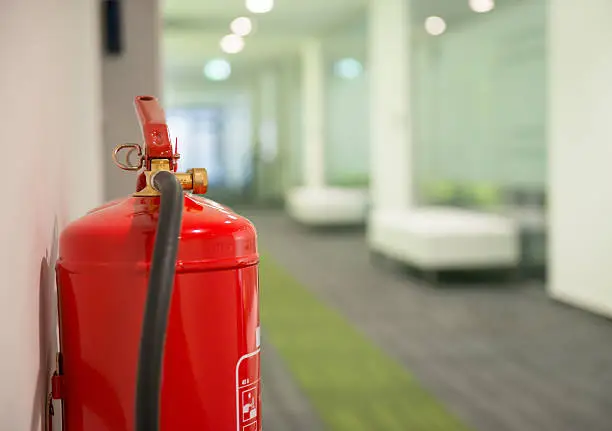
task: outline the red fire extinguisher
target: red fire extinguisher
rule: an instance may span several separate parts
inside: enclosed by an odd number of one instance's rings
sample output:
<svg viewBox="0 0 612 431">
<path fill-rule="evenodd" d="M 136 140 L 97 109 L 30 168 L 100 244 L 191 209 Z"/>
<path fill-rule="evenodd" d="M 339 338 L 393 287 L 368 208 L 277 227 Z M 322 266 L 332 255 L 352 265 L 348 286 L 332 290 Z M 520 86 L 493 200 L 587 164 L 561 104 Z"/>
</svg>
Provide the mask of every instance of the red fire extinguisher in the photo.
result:
<svg viewBox="0 0 612 431">
<path fill-rule="evenodd" d="M 260 345 L 258 299 L 258 259 L 255 229 L 249 221 L 221 205 L 196 195 L 206 192 L 207 181 L 205 169 L 194 169 L 184 173 L 176 173 L 178 155 L 172 147 L 163 111 L 154 97 L 139 96 L 135 102 L 144 137 L 144 146 L 132 144 L 118 146 L 113 155 L 115 162 L 124 169 L 141 171 L 136 191 L 132 196 L 105 204 L 69 225 L 60 235 L 57 270 L 60 343 L 57 369 L 52 379 L 51 399 L 61 400 L 63 429 L 69 431 L 261 431 L 260 379 Z M 118 161 L 124 150 L 138 154 L 138 162 Z M 48 407 L 53 415 L 53 401 Z"/>
</svg>

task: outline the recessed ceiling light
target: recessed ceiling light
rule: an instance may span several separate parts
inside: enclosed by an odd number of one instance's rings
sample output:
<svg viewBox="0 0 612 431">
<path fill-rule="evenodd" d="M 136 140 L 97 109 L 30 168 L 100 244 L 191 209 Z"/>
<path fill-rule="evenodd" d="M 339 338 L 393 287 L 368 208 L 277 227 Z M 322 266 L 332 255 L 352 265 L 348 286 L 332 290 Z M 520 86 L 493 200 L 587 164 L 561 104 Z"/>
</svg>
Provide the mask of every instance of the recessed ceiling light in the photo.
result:
<svg viewBox="0 0 612 431">
<path fill-rule="evenodd" d="M 345 58 L 337 61 L 334 65 L 334 71 L 335 75 L 343 79 L 354 79 L 358 77 L 362 74 L 363 68 L 362 64 L 357 60 L 353 58 Z"/>
<path fill-rule="evenodd" d="M 267 13 L 273 9 L 274 5 L 274 0 L 246 0 L 246 7 L 250 12 L 258 14 Z"/>
<path fill-rule="evenodd" d="M 203 71 L 205 76 L 209 79 L 213 81 L 222 81 L 226 80 L 230 77 L 231 73 L 231 66 L 229 62 L 223 59 L 213 59 L 206 63 Z"/>
<path fill-rule="evenodd" d="M 495 4 L 494 0 L 469 0 L 469 6 L 474 12 L 479 13 L 484 13 L 489 12 L 494 9 L 495 5 Z"/>
<path fill-rule="evenodd" d="M 425 21 L 425 30 L 431 35 L 436 36 L 440 35 L 445 32 L 446 28 L 446 22 L 441 17 L 435 16 L 429 16 Z"/>
<path fill-rule="evenodd" d="M 235 34 L 242 37 L 246 36 L 250 34 L 252 30 L 252 24 L 251 20 L 247 17 L 238 17 L 231 22 L 230 27 L 231 31 Z"/>
<path fill-rule="evenodd" d="M 235 54 L 241 52 L 243 49 L 245 44 L 244 40 L 241 36 L 234 34 L 230 34 L 223 37 L 220 42 L 221 49 L 225 52 L 229 54 Z"/>
</svg>

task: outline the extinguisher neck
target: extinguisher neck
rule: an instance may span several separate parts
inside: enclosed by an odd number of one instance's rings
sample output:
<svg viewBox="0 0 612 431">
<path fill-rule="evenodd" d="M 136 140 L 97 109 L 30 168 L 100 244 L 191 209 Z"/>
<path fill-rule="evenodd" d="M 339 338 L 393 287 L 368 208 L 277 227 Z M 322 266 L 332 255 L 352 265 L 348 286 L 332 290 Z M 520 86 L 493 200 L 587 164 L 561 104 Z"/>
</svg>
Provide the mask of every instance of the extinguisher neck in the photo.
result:
<svg viewBox="0 0 612 431">
<path fill-rule="evenodd" d="M 208 180 L 206 170 L 202 168 L 195 168 L 185 173 L 176 173 L 180 156 L 178 152 L 178 142 L 176 141 L 173 149 L 171 142 L 164 112 L 156 98 L 152 96 L 137 96 L 134 101 L 144 140 L 144 145 L 134 144 L 123 144 L 116 146 L 113 152 L 113 161 L 120 169 L 135 171 L 142 171 L 138 178 L 135 196 L 160 196 L 159 190 L 155 187 L 153 178 L 158 172 L 169 171 L 175 174 L 183 189 L 198 194 L 204 194 L 207 189 Z M 119 155 L 122 150 L 127 150 L 124 161 L 119 161 Z M 138 158 L 136 163 L 131 163 L 129 158 L 135 152 Z"/>
</svg>

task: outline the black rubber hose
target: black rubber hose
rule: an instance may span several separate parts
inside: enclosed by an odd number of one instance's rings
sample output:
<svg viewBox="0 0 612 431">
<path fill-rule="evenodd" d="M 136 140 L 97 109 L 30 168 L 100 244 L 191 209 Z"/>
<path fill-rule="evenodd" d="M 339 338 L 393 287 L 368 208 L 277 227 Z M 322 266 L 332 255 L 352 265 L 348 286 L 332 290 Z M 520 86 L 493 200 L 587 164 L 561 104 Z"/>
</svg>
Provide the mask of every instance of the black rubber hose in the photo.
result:
<svg viewBox="0 0 612 431">
<path fill-rule="evenodd" d="M 137 375 L 135 420 L 136 424 L 136 431 L 159 431 L 162 369 L 168 317 L 173 289 L 177 254 L 183 207 L 183 191 L 180 182 L 171 172 L 162 171 L 154 175 L 153 185 L 161 194 L 161 202 L 149 278 L 141 336 Z"/>
</svg>

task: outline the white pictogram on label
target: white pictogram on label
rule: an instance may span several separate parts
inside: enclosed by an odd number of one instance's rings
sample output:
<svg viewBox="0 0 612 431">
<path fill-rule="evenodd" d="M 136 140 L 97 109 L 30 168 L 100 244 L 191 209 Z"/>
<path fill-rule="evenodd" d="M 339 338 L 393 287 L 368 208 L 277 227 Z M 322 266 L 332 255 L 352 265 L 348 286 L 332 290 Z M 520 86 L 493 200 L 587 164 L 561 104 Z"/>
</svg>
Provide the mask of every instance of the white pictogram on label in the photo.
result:
<svg viewBox="0 0 612 431">
<path fill-rule="evenodd" d="M 260 349 L 257 350 L 240 358 L 236 366 L 236 395 L 237 417 L 237 431 L 258 431 L 259 399 L 260 399 L 259 386 L 259 357 Z"/>
<path fill-rule="evenodd" d="M 242 392 L 242 418 L 243 422 L 246 422 L 257 417 L 257 387 L 253 387 Z"/>
</svg>

